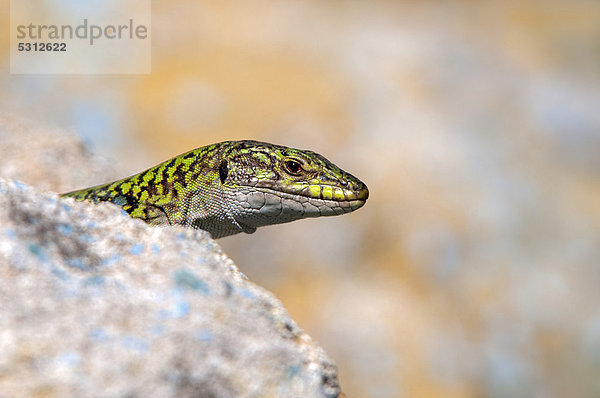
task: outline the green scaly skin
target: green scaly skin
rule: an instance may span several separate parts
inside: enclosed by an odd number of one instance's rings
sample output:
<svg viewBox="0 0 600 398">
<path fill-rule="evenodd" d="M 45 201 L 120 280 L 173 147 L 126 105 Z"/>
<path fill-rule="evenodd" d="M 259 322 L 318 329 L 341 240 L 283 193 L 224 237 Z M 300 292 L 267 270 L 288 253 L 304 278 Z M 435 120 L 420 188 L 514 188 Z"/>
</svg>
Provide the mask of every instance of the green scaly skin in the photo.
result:
<svg viewBox="0 0 600 398">
<path fill-rule="evenodd" d="M 246 140 L 242 141 L 228 141 L 199 148 L 173 158 L 138 174 L 117 181 L 67 193 L 60 196 L 93 202 L 106 201 L 119 205 L 132 217 L 141 219 L 152 225 L 180 225 L 207 230 L 215 239 L 243 232 L 253 233 L 257 227 L 288 222 L 304 218 L 345 214 L 363 206 L 368 197 L 368 190 L 365 184 L 315 152 L 290 148 L 267 143 Z"/>
</svg>

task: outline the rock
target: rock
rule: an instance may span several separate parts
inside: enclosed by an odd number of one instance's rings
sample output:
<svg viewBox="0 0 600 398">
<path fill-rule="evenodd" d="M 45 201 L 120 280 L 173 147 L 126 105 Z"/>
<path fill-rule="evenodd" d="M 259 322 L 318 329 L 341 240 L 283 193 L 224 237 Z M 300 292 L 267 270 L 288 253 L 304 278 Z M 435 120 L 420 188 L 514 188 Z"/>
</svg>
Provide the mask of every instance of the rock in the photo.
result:
<svg viewBox="0 0 600 398">
<path fill-rule="evenodd" d="M 22 183 L 0 179 L 0 397 L 42 396 L 47 397 L 97 396 L 110 397 L 337 397 L 339 393 L 336 368 L 321 349 L 297 326 L 274 296 L 246 279 L 206 232 L 187 229 L 151 227 L 129 217 L 117 207 L 109 204 L 96 205 L 63 199 L 54 194 L 40 192 Z"/>
</svg>

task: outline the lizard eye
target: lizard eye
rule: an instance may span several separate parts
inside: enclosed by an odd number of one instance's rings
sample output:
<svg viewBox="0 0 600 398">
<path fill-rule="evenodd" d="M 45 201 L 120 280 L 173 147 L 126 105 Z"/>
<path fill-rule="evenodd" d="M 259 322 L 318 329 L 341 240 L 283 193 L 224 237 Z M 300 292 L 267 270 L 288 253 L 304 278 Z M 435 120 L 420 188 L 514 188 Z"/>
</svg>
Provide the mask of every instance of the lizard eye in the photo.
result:
<svg viewBox="0 0 600 398">
<path fill-rule="evenodd" d="M 302 171 L 302 167 L 301 163 L 295 160 L 291 159 L 284 161 L 285 168 L 288 173 L 292 175 L 300 175 L 301 171 Z"/>
</svg>

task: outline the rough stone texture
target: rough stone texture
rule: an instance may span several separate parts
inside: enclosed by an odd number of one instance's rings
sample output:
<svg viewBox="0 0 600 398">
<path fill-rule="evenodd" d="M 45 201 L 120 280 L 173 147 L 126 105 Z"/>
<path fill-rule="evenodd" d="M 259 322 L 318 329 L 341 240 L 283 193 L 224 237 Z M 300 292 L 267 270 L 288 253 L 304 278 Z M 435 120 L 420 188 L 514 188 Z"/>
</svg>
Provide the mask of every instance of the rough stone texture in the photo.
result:
<svg viewBox="0 0 600 398">
<path fill-rule="evenodd" d="M 206 232 L 172 228 L 152 228 L 108 204 L 93 205 L 62 199 L 51 193 L 41 193 L 20 182 L 0 180 L 0 397 L 41 396 L 45 397 L 88 396 L 129 397 L 334 397 L 339 394 L 335 367 L 309 337 L 300 330 L 273 296 L 247 280 Z"/>
</svg>

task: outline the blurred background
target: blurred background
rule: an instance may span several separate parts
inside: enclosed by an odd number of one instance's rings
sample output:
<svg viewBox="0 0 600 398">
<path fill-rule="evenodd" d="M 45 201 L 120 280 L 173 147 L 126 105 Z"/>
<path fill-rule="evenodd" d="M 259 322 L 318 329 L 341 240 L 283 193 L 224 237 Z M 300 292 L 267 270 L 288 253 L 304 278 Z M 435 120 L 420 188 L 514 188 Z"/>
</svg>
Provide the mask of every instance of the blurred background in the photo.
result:
<svg viewBox="0 0 600 398">
<path fill-rule="evenodd" d="M 320 343 L 339 367 L 341 386 L 349 398 L 441 397 L 600 397 L 600 2 L 580 0 L 464 1 L 207 1 L 183 0 L 152 3 L 152 73 L 147 75 L 9 75 L 8 32 L 0 35 L 0 113 L 19 115 L 74 132 L 115 167 L 115 178 L 135 173 L 189 149 L 224 140 L 250 138 L 314 150 L 365 181 L 372 195 L 363 209 L 342 217 L 305 220 L 217 241 L 250 279 L 274 292 L 301 327 Z M 2 26 L 8 25 L 8 3 L 4 1 L 0 15 Z M 56 191 L 80 187 L 43 186 Z"/>
</svg>

